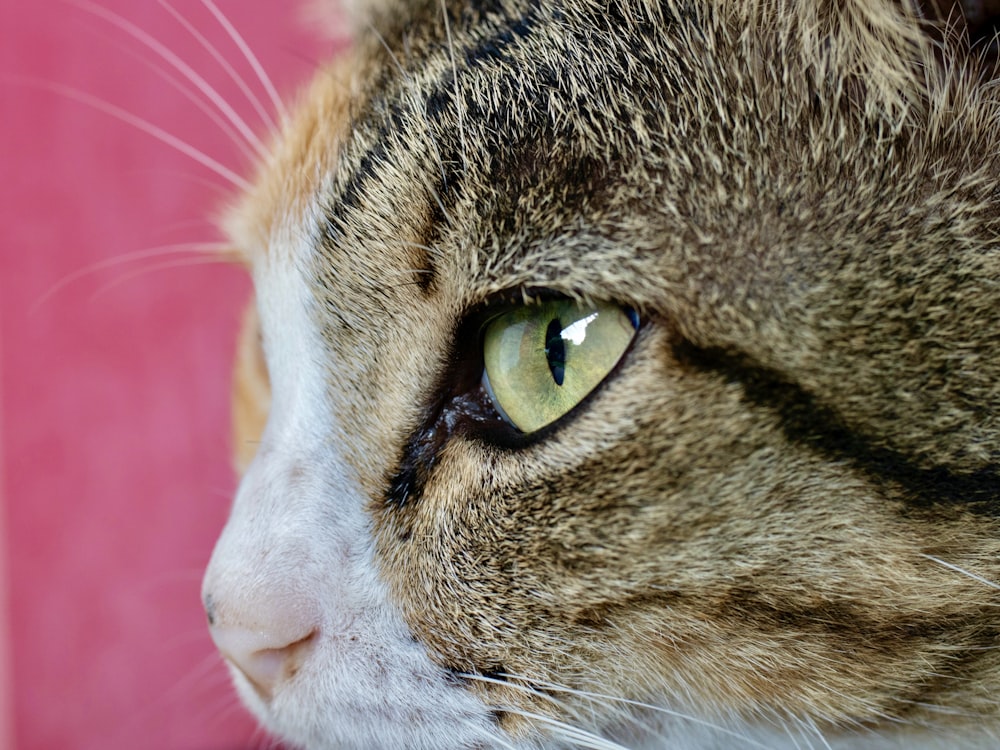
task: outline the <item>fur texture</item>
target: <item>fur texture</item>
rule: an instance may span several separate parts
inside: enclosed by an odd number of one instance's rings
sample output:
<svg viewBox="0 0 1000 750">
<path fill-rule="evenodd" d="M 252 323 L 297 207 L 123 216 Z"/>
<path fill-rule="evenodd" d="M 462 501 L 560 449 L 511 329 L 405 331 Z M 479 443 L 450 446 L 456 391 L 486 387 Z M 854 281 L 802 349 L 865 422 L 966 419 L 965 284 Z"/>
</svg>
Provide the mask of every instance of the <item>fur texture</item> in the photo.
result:
<svg viewBox="0 0 1000 750">
<path fill-rule="evenodd" d="M 994 747 L 1000 740 L 1000 263 L 1000 109 L 989 56 L 969 49 L 964 32 L 905 5 L 871 1 L 433 2 L 369 5 L 350 56 L 318 74 L 230 222 L 230 233 L 252 268 L 259 299 L 261 359 L 252 321 L 244 350 L 243 382 L 264 385 L 240 425 L 260 424 L 267 382 L 274 395 L 267 424 L 206 578 L 208 617 L 244 696 L 269 728 L 307 748 L 678 747 Z M 552 295 L 619 303 L 638 311 L 642 323 L 626 356 L 589 398 L 553 426 L 524 437 L 502 422 L 483 387 L 479 322 L 494 309 Z"/>
</svg>

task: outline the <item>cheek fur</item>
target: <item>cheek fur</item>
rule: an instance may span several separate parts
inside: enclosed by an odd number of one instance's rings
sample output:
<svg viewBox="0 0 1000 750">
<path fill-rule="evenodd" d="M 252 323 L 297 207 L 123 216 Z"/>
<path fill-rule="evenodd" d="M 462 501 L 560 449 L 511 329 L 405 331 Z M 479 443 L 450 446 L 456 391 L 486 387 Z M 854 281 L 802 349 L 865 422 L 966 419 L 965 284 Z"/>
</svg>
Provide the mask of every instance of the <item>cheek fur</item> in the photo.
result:
<svg viewBox="0 0 1000 750">
<path fill-rule="evenodd" d="M 443 452 L 419 501 L 399 508 L 379 504 L 374 510 L 380 568 L 411 627 L 438 664 L 464 676 L 488 700 L 524 710 L 552 711 L 550 699 L 500 682 L 650 699 L 669 694 L 671 705 L 752 722 L 760 712 L 776 715 L 822 714 L 832 726 L 876 713 L 905 717 L 913 711 L 912 696 L 899 694 L 898 685 L 928 685 L 954 664 L 949 642 L 990 649 L 995 633 L 970 627 L 982 609 L 974 581 L 960 582 L 922 555 L 926 537 L 938 533 L 957 540 L 966 535 L 970 519 L 962 513 L 924 518 L 904 508 L 870 478 L 835 466 L 790 441 L 777 414 L 751 404 L 742 386 L 697 369 L 676 355 L 669 336 L 661 331 L 648 336 L 620 374 L 591 405 L 585 421 L 554 433 L 542 447 L 499 451 L 474 441 L 456 441 Z M 568 695 L 559 701 L 585 712 L 590 701 Z M 966 588 L 967 605 L 956 607 L 955 585 Z M 973 543 L 969 554 L 982 555 L 990 548 Z"/>
</svg>

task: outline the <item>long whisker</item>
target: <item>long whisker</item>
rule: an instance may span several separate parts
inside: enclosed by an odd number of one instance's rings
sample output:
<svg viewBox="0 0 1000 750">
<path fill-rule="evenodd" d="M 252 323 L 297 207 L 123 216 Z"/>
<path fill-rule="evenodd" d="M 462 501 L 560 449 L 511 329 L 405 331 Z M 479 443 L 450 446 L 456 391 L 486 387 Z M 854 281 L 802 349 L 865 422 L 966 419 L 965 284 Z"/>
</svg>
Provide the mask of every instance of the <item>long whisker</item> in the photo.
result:
<svg viewBox="0 0 1000 750">
<path fill-rule="evenodd" d="M 219 10 L 212 0 L 201 0 L 203 5 L 210 11 L 222 27 L 226 30 L 233 42 L 237 45 L 244 57 L 251 66 L 269 97 L 282 122 L 289 120 L 287 112 L 277 91 L 263 67 L 246 42 L 226 16 Z"/>
<path fill-rule="evenodd" d="M 130 170 L 123 170 L 122 175 L 138 175 L 147 177 L 151 175 L 161 176 L 168 176 L 193 183 L 205 188 L 217 194 L 221 198 L 227 199 L 231 198 L 231 191 L 226 187 L 208 178 L 180 169 L 174 170 L 157 167 L 140 167 Z M 179 227 L 200 225 L 216 229 L 216 224 L 206 218 L 199 220 L 190 220 L 186 222 L 175 222 L 161 228 L 165 231 Z"/>
<path fill-rule="evenodd" d="M 515 715 L 524 717 L 543 725 L 552 730 L 558 738 L 568 740 L 578 747 L 594 750 L 628 750 L 628 748 L 613 741 L 545 715 L 511 707 L 498 707 L 496 709 Z"/>
<path fill-rule="evenodd" d="M 820 743 L 821 747 L 831 750 L 830 746 L 813 720 L 801 718 L 795 715 L 786 715 L 780 722 L 786 735 L 796 748 L 800 748 L 804 746 L 810 750 L 817 750 L 811 738 L 815 737 Z"/>
<path fill-rule="evenodd" d="M 63 0 L 104 20 L 120 29 L 148 48 L 177 70 L 226 116 L 261 158 L 266 158 L 268 150 L 245 121 L 229 104 L 224 97 L 199 74 L 165 45 L 130 21 L 114 12 L 87 0 Z"/>
<path fill-rule="evenodd" d="M 413 83 L 413 90 L 409 93 L 413 94 L 412 103 L 415 111 L 419 108 L 422 97 L 417 96 L 416 83 L 411 76 L 408 76 L 395 52 L 388 44 L 384 36 L 372 22 L 367 23 L 368 31 L 373 34 L 386 52 L 400 76 L 401 80 L 408 83 Z M 431 139 L 436 154 L 442 182 L 444 182 L 446 175 L 443 162 L 436 144 L 432 136 L 429 131 L 429 123 L 427 119 L 426 112 L 423 117 L 428 124 L 428 135 Z"/>
<path fill-rule="evenodd" d="M 242 190 L 249 191 L 253 185 L 237 173 L 171 133 L 132 113 L 106 101 L 76 88 L 48 81 L 3 74 L 2 77 L 10 83 L 29 86 L 55 93 L 93 108 L 132 126 L 182 153 Z"/>
<path fill-rule="evenodd" d="M 991 581 L 951 563 L 945 561 L 932 555 L 922 554 L 921 556 L 944 567 L 985 585 L 994 589 L 1000 590 L 1000 584 Z"/>
<path fill-rule="evenodd" d="M 549 694 L 529 685 L 525 685 L 511 679 L 505 680 L 469 673 L 459 673 L 460 677 L 473 681 L 494 684 L 521 692 L 531 697 L 543 700 L 567 714 L 579 718 L 580 712 L 575 708 Z M 611 707 L 618 719 L 639 726 L 652 733 L 653 729 L 625 710 L 612 705 Z M 517 680 L 523 680 L 530 683 L 531 679 L 524 677 L 518 677 Z"/>
<path fill-rule="evenodd" d="M 157 0 L 199 43 L 225 71 L 251 104 L 257 113 L 274 134 L 277 128 L 277 124 L 269 112 L 244 79 L 233 67 L 225 57 L 194 25 L 166 0 Z"/>
<path fill-rule="evenodd" d="M 228 243 L 186 243 L 167 245 L 144 249 L 97 262 L 80 269 L 65 276 L 57 282 L 38 298 L 31 308 L 28 314 L 32 314 L 56 294 L 74 282 L 105 269 L 137 261 L 166 256 L 182 254 L 202 255 L 206 253 L 220 253 L 230 248 Z"/>
<path fill-rule="evenodd" d="M 507 750 L 518 750 L 515 746 L 508 742 L 497 736 L 494 735 L 490 737 L 490 742 L 495 745 L 506 749 Z M 460 722 L 469 729 L 478 731 L 482 731 L 481 727 L 475 723 L 469 720 L 464 720 Z"/>
<path fill-rule="evenodd" d="M 242 711 L 243 706 L 231 689 L 225 689 L 218 692 L 216 699 L 201 703 L 193 718 L 207 729 L 211 729 L 221 726 L 227 718 Z M 223 684 L 228 688 L 228 678 Z"/>
<path fill-rule="evenodd" d="M 100 287 L 91 295 L 90 300 L 92 301 L 111 290 L 131 280 L 154 272 L 176 268 L 191 267 L 205 265 L 232 265 L 228 259 L 213 257 L 195 257 L 154 264 L 144 267 L 139 270 L 122 276 Z"/>
<path fill-rule="evenodd" d="M 223 117 L 211 103 L 207 102 L 190 86 L 145 56 L 127 48 L 118 42 L 114 42 L 122 54 L 126 54 L 149 68 L 182 95 L 210 119 L 246 157 L 252 161 L 257 154 L 227 119 Z"/>
<path fill-rule="evenodd" d="M 653 704 L 644 703 L 640 701 L 604 694 L 570 688 L 565 686 L 532 679 L 531 682 L 548 691 L 561 692 L 591 700 L 613 702 L 644 709 L 669 716 L 725 734 L 741 740 L 747 747 L 751 746 L 767 750 L 767 746 L 749 739 L 744 735 L 718 724 L 684 713 Z"/>
</svg>

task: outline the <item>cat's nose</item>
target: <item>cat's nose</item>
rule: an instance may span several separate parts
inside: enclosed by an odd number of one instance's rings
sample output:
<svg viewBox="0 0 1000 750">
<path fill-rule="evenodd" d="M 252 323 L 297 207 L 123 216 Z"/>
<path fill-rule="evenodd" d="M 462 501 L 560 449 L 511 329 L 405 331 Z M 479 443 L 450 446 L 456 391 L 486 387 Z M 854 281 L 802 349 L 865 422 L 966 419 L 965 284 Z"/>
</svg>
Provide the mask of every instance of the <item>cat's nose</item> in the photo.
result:
<svg viewBox="0 0 1000 750">
<path fill-rule="evenodd" d="M 279 684 L 290 679 L 297 673 L 316 639 L 318 631 L 303 628 L 301 632 L 276 629 L 251 629 L 235 625 L 225 625 L 217 622 L 210 626 L 211 637 L 226 660 L 243 674 L 263 699 L 270 700 Z"/>
<path fill-rule="evenodd" d="M 206 591 L 204 603 L 212 640 L 230 665 L 238 669 L 264 700 L 270 700 L 278 686 L 295 676 L 310 652 L 319 634 L 318 620 L 311 608 L 274 592 L 264 595 L 260 592 L 246 599 L 233 597 L 220 599 Z"/>
</svg>

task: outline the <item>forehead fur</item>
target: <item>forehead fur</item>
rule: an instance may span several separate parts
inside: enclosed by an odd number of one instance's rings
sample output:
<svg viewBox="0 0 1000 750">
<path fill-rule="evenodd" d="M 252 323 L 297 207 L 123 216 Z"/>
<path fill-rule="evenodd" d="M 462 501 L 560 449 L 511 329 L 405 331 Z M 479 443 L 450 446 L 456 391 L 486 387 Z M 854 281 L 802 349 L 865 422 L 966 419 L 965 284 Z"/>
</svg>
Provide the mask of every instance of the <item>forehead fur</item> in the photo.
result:
<svg viewBox="0 0 1000 750">
<path fill-rule="evenodd" d="M 367 289 L 386 268 L 464 280 L 452 302 L 461 310 L 508 289 L 543 285 L 575 296 L 610 297 L 669 317 L 691 341 L 740 351 L 844 410 L 848 424 L 864 421 L 873 434 L 895 434 L 893 449 L 929 451 L 928 463 L 957 460 L 968 472 L 995 458 L 996 413 L 979 405 L 997 403 L 996 362 L 983 362 L 946 389 L 929 389 L 924 371 L 946 365 L 947 354 L 931 343 L 940 336 L 966 341 L 968 349 L 985 350 L 999 323 L 987 280 L 995 274 L 996 192 L 1000 177 L 997 87 L 978 85 L 978 72 L 956 43 L 932 42 L 905 6 L 875 2 L 821 3 L 519 3 L 511 0 L 465 6 L 414 3 L 359 39 L 358 56 L 369 63 L 357 80 L 350 130 L 315 201 L 321 206 L 316 275 L 332 293 L 327 309 L 343 308 L 341 274 L 363 246 Z M 285 181 L 317 190 L 317 161 L 330 159 L 321 146 L 315 160 L 303 159 Z M 401 245 L 426 248 L 429 258 L 398 252 Z M 906 393 L 914 408 L 897 414 L 898 394 Z M 420 20 L 422 35 L 408 32 L 408 20 Z M 307 104 L 304 123 L 324 110 Z M 871 366 L 859 373 L 855 363 L 863 353 Z M 964 319 L 981 321 L 975 329 L 959 327 Z"/>
</svg>

